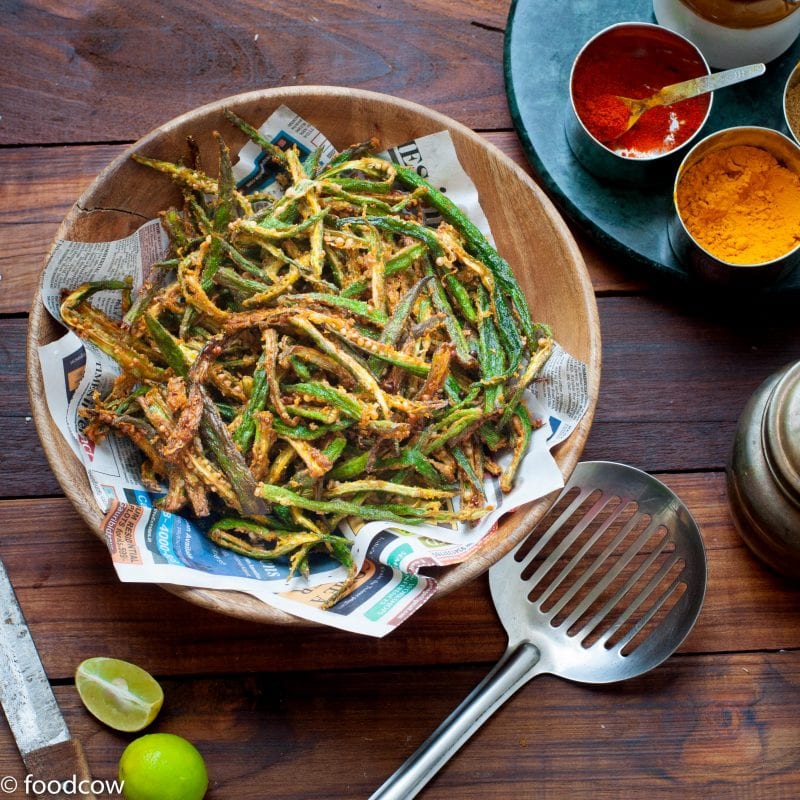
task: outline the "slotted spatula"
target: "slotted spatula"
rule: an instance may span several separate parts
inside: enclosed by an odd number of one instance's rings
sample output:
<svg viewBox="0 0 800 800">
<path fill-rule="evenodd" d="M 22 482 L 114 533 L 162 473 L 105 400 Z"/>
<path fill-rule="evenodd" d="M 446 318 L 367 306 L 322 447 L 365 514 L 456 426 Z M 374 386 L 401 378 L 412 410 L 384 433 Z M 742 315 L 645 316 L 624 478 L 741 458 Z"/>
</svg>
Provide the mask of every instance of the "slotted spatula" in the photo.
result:
<svg viewBox="0 0 800 800">
<path fill-rule="evenodd" d="M 488 571 L 494 605 L 510 639 L 507 650 L 491 672 L 369 800 L 411 800 L 495 710 L 533 677 L 544 672 L 586 683 L 607 683 L 637 676 L 657 666 L 675 651 L 694 625 L 704 598 L 706 582 L 705 553 L 698 526 L 682 502 L 660 481 L 634 468 L 610 462 L 580 462 L 557 500 L 532 533 Z"/>
</svg>

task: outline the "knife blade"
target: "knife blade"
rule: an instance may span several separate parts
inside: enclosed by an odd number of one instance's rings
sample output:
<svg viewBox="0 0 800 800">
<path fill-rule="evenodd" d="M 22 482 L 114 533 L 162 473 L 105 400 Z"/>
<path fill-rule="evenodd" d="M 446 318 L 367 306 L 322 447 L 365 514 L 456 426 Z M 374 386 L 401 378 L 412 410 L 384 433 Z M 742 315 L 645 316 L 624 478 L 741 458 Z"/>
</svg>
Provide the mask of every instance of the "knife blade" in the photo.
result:
<svg viewBox="0 0 800 800">
<path fill-rule="evenodd" d="M 25 785 L 26 790 L 31 786 L 37 797 L 44 798 L 77 797 L 94 800 L 91 790 L 91 779 L 80 742 L 72 737 L 61 713 L 4 565 L 0 559 L 0 701 L 10 728 L 31 778 Z M 87 789 L 82 794 L 79 787 Z"/>
</svg>

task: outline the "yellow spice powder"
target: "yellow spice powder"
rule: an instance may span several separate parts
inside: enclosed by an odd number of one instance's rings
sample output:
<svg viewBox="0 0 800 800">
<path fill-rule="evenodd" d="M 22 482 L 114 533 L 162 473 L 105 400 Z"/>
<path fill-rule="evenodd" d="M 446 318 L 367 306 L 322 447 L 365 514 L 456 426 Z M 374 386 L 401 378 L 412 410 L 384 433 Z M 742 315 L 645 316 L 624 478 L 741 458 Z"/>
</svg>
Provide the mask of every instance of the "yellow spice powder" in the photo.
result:
<svg viewBox="0 0 800 800">
<path fill-rule="evenodd" d="M 718 259 L 737 264 L 759 264 L 779 258 L 800 244 L 800 176 L 783 165 L 768 151 L 755 146 L 737 145 L 710 153 L 686 170 L 677 186 L 677 204 L 679 213 L 687 229 L 699 244 Z"/>
</svg>

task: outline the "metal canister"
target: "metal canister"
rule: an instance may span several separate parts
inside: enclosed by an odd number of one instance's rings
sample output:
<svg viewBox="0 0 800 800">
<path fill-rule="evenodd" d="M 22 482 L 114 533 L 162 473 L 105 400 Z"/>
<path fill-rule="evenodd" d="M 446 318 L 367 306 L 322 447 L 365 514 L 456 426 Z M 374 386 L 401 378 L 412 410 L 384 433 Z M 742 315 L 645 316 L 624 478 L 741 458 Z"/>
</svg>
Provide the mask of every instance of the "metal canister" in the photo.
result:
<svg viewBox="0 0 800 800">
<path fill-rule="evenodd" d="M 734 522 L 740 535 L 754 553 L 777 572 L 800 579 L 800 360 L 771 375 L 751 396 L 740 417 L 727 471 L 728 493 Z"/>
</svg>

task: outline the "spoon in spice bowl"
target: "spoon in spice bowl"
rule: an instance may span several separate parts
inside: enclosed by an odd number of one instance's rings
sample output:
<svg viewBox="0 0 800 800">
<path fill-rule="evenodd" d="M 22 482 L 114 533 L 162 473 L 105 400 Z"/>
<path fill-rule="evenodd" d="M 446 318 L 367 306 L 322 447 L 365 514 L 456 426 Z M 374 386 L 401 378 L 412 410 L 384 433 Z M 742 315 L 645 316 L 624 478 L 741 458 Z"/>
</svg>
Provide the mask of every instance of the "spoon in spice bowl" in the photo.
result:
<svg viewBox="0 0 800 800">
<path fill-rule="evenodd" d="M 647 110 L 659 106 L 666 106 L 745 81 L 763 74 L 766 69 L 763 62 L 734 68 L 668 85 L 662 88 L 649 97 L 638 99 L 614 95 L 607 96 L 617 106 L 619 113 L 615 115 L 615 126 L 602 141 L 609 142 L 620 137 L 632 127 Z"/>
</svg>

